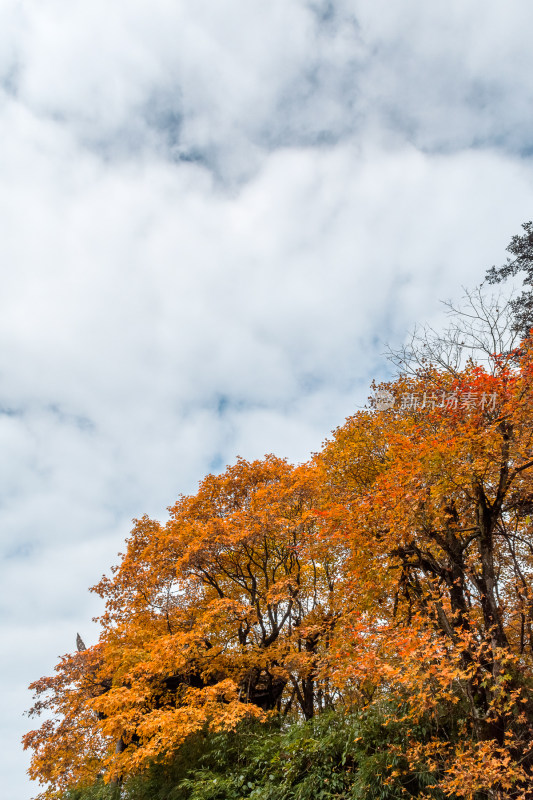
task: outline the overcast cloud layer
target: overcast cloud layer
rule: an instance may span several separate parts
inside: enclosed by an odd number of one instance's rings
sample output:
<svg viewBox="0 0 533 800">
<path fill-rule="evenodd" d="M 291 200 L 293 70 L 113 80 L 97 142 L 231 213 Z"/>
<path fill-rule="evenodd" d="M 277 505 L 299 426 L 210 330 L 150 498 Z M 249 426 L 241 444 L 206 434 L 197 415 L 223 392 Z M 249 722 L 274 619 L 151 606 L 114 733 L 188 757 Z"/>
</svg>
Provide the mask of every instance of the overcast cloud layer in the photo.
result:
<svg viewBox="0 0 533 800">
<path fill-rule="evenodd" d="M 26 800 L 38 791 L 24 777 L 28 761 L 18 742 L 30 723 L 20 715 L 32 702 L 26 684 L 52 670 L 59 654 L 73 649 L 77 629 L 90 644 L 98 637 L 91 618 L 100 608 L 87 590 L 114 561 L 134 517 L 147 513 L 161 518 L 180 492 L 191 492 L 206 472 L 220 470 L 239 454 L 250 459 L 271 452 L 302 462 L 332 430 L 367 399 L 371 378 L 385 377 L 384 342 L 399 343 L 416 321 L 440 319 L 439 299 L 461 296 L 461 287 L 479 284 L 488 265 L 503 262 L 507 243 L 533 213 L 533 7 L 528 0 L 497 2 L 349 0 L 193 0 L 113 0 L 4 0 L 0 8 L 0 514 L 2 579 L 1 618 L 3 709 L 0 738 L 4 800 Z"/>
</svg>

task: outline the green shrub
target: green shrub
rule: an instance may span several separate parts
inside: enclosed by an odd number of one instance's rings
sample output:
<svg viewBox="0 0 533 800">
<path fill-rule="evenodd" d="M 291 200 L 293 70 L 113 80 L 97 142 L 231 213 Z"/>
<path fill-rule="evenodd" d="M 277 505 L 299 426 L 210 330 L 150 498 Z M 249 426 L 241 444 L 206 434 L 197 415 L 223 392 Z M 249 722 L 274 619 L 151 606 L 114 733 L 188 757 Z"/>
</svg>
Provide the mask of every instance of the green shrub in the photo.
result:
<svg viewBox="0 0 533 800">
<path fill-rule="evenodd" d="M 376 705 L 363 713 L 327 712 L 305 722 L 276 718 L 265 724 L 245 722 L 235 732 L 203 733 L 192 735 L 169 761 L 155 763 L 142 775 L 129 778 L 121 788 L 106 786 L 100 781 L 90 788 L 69 792 L 64 800 L 398 800 L 418 796 L 437 781 L 433 773 L 409 771 L 406 760 L 391 751 L 390 745 L 405 745 L 406 729 L 398 709 L 394 715 L 388 715 L 386 707 Z M 421 725 L 415 733 L 422 742 L 431 733 Z M 431 797 L 442 800 L 443 795 L 434 788 Z M 398 773 L 393 782 L 387 781 L 393 771 Z"/>
<path fill-rule="evenodd" d="M 191 738 L 169 763 L 154 764 L 143 776 L 130 779 L 123 788 L 123 797 L 129 800 L 253 800 L 395 800 L 418 796 L 424 788 L 436 782 L 431 774 L 409 772 L 405 761 L 390 752 L 389 744 L 401 744 L 405 733 L 401 723 L 386 724 L 384 709 L 374 708 L 364 713 L 327 712 L 308 722 L 289 722 L 277 719 L 266 725 L 247 723 L 234 732 L 198 735 Z M 391 785 L 384 783 L 394 769 L 401 773 Z M 443 796 L 434 791 L 435 799 Z"/>
</svg>

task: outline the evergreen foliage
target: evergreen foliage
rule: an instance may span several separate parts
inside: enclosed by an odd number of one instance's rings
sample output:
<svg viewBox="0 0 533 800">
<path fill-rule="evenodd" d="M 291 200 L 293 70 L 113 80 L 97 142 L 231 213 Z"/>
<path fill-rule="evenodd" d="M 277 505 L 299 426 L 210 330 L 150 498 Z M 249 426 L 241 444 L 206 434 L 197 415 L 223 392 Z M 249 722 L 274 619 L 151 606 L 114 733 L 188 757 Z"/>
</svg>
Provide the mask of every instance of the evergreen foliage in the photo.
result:
<svg viewBox="0 0 533 800">
<path fill-rule="evenodd" d="M 147 772 L 127 780 L 121 789 L 98 782 L 95 786 L 68 793 L 63 800 L 152 800 L 289 800 L 399 800 L 411 796 L 417 797 L 426 788 L 435 784 L 435 776 L 426 770 L 416 773 L 410 770 L 404 758 L 394 753 L 394 746 L 402 743 L 404 732 L 401 722 L 394 722 L 390 714 L 373 707 L 365 713 L 331 711 L 304 722 L 282 720 L 278 716 L 267 723 L 243 722 L 236 731 L 213 733 L 204 732 L 191 736 L 170 761 L 154 763 Z M 432 796 L 438 799 L 444 796 L 435 790 Z M 420 725 L 419 734 L 424 739 L 425 729 Z"/>
</svg>

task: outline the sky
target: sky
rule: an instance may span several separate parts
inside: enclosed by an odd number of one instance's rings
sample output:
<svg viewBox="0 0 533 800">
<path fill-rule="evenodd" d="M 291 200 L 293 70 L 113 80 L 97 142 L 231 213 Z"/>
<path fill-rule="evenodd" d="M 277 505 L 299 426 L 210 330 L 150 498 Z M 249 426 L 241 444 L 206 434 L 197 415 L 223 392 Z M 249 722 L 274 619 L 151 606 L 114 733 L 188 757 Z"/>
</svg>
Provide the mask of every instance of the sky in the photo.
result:
<svg viewBox="0 0 533 800">
<path fill-rule="evenodd" d="M 32 703 L 28 683 L 52 672 L 60 654 L 74 650 L 78 630 L 88 645 L 97 641 L 99 602 L 88 590 L 117 560 L 133 518 L 148 514 L 162 520 L 179 493 L 192 493 L 203 476 L 242 458 L 255 459 L 269 452 L 303 462 L 344 419 L 366 403 L 372 379 L 386 379 L 392 368 L 383 355 L 387 343 L 399 346 L 416 323 L 442 324 L 442 301 L 482 282 L 487 267 L 505 262 L 505 248 L 533 209 L 533 5 L 527 0 L 432 0 L 193 0 L 1 0 L 0 9 L 0 611 L 2 712 L 0 719 L 0 767 L 4 800 L 28 800 L 39 791 L 25 776 L 29 758 L 21 749 L 20 736 L 36 723 L 22 715 Z"/>
</svg>

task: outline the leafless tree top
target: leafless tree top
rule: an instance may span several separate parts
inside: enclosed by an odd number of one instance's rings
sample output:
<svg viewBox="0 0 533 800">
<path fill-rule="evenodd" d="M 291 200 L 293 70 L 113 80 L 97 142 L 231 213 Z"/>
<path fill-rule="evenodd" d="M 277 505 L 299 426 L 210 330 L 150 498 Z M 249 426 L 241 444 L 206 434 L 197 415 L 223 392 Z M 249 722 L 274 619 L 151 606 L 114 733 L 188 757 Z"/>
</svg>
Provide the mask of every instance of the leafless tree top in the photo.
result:
<svg viewBox="0 0 533 800">
<path fill-rule="evenodd" d="M 512 305 L 513 293 L 488 294 L 481 285 L 472 290 L 464 289 L 464 295 L 459 305 L 449 301 L 443 301 L 451 323 L 441 332 L 427 324 L 416 326 L 409 336 L 406 343 L 396 349 L 388 344 L 385 354 L 400 373 L 417 374 L 432 366 L 455 375 L 470 362 L 482 365 L 491 372 L 495 369 L 494 354 L 507 355 L 520 343 L 520 335 L 515 326 Z"/>
</svg>

